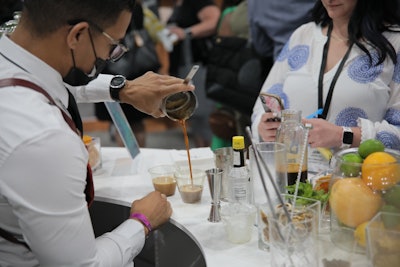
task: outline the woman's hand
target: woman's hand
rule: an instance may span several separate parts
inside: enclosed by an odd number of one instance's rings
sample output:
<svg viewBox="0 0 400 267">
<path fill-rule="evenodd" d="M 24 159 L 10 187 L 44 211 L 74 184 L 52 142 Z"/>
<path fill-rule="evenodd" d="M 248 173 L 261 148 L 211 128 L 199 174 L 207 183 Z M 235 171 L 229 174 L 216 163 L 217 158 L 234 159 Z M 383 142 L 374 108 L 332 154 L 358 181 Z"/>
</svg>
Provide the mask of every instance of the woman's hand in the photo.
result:
<svg viewBox="0 0 400 267">
<path fill-rule="evenodd" d="M 277 130 L 281 123 L 279 119 L 279 118 L 276 117 L 276 113 L 268 112 L 269 113 L 264 113 L 261 118 L 260 122 L 258 126 L 258 131 L 260 138 L 264 141 L 275 141 Z"/>
<path fill-rule="evenodd" d="M 325 147 L 329 148 L 340 147 L 342 144 L 343 128 L 327 121 L 323 119 L 303 119 L 302 122 L 304 124 L 309 124 L 313 126 L 309 131 L 308 138 L 308 142 L 312 148 L 321 147 Z"/>
</svg>

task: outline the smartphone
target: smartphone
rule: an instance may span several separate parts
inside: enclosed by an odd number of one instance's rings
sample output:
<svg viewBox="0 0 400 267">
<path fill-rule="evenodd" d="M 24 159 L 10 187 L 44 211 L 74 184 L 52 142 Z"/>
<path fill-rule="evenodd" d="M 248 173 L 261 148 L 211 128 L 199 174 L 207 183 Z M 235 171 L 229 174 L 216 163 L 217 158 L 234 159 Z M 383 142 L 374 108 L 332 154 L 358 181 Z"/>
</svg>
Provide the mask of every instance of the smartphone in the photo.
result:
<svg viewBox="0 0 400 267">
<path fill-rule="evenodd" d="M 199 65 L 194 65 L 191 69 L 187 75 L 184 80 L 184 84 L 188 84 L 191 81 L 198 70 L 199 69 Z"/>
<path fill-rule="evenodd" d="M 282 101 L 280 97 L 277 95 L 266 93 L 260 93 L 259 97 L 261 101 L 263 107 L 266 113 L 267 112 L 273 112 L 278 113 L 284 109 L 284 106 Z"/>
</svg>

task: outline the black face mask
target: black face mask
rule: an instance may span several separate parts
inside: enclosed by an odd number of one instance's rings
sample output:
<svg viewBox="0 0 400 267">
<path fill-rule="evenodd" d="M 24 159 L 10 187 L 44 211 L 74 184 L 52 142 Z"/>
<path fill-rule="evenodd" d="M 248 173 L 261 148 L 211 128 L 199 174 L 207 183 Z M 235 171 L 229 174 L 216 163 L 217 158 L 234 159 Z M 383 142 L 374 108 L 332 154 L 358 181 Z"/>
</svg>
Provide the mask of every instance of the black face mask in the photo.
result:
<svg viewBox="0 0 400 267">
<path fill-rule="evenodd" d="M 92 36 L 89 29 L 89 35 L 93 52 L 96 59 L 95 62 L 94 66 L 90 74 L 86 74 L 84 71 L 79 68 L 76 67 L 74 55 L 73 50 L 71 50 L 71 53 L 73 62 L 73 66 L 67 74 L 63 79 L 64 82 L 72 86 L 81 86 L 86 85 L 91 81 L 97 78 L 99 74 L 103 71 L 107 64 L 107 60 L 102 59 L 98 57 L 97 57 L 93 41 Z"/>
<path fill-rule="evenodd" d="M 98 77 L 99 74 L 103 71 L 107 64 L 107 61 L 96 57 L 95 64 L 90 74 L 86 74 L 82 69 L 76 67 L 74 57 L 72 49 L 71 51 L 74 65 L 63 79 L 64 82 L 72 86 L 81 86 L 86 85 L 91 81 Z"/>
</svg>

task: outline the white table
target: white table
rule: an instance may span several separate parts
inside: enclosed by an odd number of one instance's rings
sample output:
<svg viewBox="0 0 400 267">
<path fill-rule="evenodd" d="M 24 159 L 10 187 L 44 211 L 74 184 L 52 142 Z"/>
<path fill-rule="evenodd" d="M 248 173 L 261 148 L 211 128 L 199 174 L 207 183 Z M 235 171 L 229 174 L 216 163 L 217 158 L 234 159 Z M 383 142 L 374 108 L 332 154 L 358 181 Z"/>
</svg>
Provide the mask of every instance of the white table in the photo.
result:
<svg viewBox="0 0 400 267">
<path fill-rule="evenodd" d="M 180 150 L 150 149 L 142 149 L 138 157 L 132 160 L 125 148 L 102 148 L 102 156 L 103 164 L 102 169 L 95 172 L 94 180 L 96 200 L 120 204 L 129 207 L 134 199 L 140 198 L 154 190 L 150 176 L 147 171 L 149 167 L 160 164 L 186 164 L 186 151 Z M 183 203 L 178 191 L 167 199 L 172 203 L 173 211 L 172 218 L 184 226 L 198 241 L 204 253 L 208 267 L 219 267 L 223 266 L 236 267 L 270 266 L 269 261 L 269 252 L 261 251 L 258 247 L 257 228 L 254 227 L 253 236 L 250 242 L 240 245 L 229 243 L 226 238 L 222 223 L 212 223 L 207 220 L 210 210 L 211 199 L 207 181 L 205 181 L 201 203 L 189 204 Z M 352 266 L 368 266 L 365 256 L 347 253 L 337 248 L 330 242 L 328 234 L 320 234 L 320 243 L 319 248 L 320 258 L 348 260 L 352 262 Z M 194 167 L 205 169 L 214 167 L 213 152 L 208 148 L 191 149 L 191 157 Z"/>
</svg>

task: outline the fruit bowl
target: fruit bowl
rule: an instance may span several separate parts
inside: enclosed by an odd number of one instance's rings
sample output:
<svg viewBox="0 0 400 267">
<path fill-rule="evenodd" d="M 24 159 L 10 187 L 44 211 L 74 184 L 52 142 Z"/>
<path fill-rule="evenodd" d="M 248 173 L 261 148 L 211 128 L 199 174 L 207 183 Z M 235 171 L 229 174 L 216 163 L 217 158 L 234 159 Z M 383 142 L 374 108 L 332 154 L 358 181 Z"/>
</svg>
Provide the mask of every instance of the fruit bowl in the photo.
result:
<svg viewBox="0 0 400 267">
<path fill-rule="evenodd" d="M 333 243 L 341 248 L 351 252 L 365 253 L 365 228 L 369 221 L 380 211 L 387 211 L 400 213 L 400 151 L 388 149 L 384 149 L 384 151 L 373 151 L 363 157 L 359 156 L 359 152 L 358 148 L 351 148 L 337 152 L 332 159 L 331 166 L 333 171 L 329 187 L 329 198 L 331 225 L 330 226 L 330 236 Z"/>
</svg>

